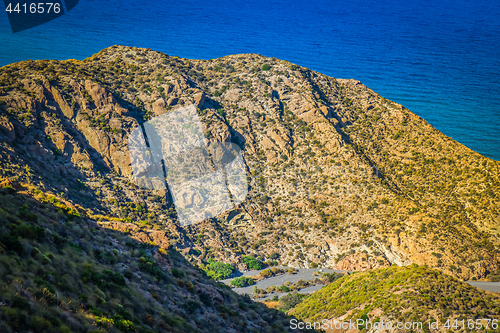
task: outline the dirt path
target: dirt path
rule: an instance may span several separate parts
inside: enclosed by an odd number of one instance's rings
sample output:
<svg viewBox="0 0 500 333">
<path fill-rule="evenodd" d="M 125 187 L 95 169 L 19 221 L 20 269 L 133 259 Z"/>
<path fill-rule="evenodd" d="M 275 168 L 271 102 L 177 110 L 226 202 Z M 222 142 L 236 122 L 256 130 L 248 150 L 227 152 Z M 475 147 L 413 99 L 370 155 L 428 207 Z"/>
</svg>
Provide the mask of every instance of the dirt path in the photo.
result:
<svg viewBox="0 0 500 333">
<path fill-rule="evenodd" d="M 467 281 L 469 284 L 483 290 L 495 292 L 499 292 L 500 294 L 500 282 L 493 282 L 475 281 Z"/>
<path fill-rule="evenodd" d="M 302 279 L 303 281 L 313 280 L 321 277 L 322 273 L 333 273 L 331 272 L 345 273 L 344 271 L 329 269 L 319 269 L 296 269 L 296 273 L 292 275 L 288 273 L 283 274 L 262 280 L 251 286 L 240 288 L 233 288 L 234 291 L 240 294 L 246 294 L 252 295 L 255 287 L 260 289 L 264 289 L 271 286 L 281 286 L 286 282 L 295 283 Z M 250 271 L 242 272 L 241 276 L 252 276 L 257 275 L 263 270 L 255 271 Z M 224 280 L 220 281 L 229 285 L 230 281 L 234 278 Z M 319 289 L 324 285 L 318 285 L 315 290 Z M 309 287 L 302 289 L 305 290 L 313 287 Z M 283 267 L 278 267 L 281 268 L 287 269 L 289 268 Z M 314 275 L 315 271 L 318 275 Z M 285 293 L 279 293 L 284 295 Z M 312 290 L 307 292 L 312 292 Z"/>
</svg>

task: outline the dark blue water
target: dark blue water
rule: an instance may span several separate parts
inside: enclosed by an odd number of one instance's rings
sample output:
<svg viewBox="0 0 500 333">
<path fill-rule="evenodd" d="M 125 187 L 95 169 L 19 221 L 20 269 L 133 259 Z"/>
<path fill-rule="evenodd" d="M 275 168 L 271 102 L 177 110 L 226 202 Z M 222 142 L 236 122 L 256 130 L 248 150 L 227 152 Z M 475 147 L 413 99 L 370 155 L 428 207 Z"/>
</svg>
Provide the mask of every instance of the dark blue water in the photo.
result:
<svg viewBox="0 0 500 333">
<path fill-rule="evenodd" d="M 23 32 L 12 35 L 5 12 L 0 20 L 0 65 L 27 59 L 83 59 L 104 48 L 116 44 L 146 47 L 182 57 L 208 59 L 235 53 L 258 53 L 287 60 L 338 78 L 356 78 L 388 99 L 399 102 L 427 120 L 438 129 L 474 150 L 500 161 L 500 0 L 484 0 L 479 3 L 461 0 L 410 0 L 404 1 L 388 0 L 375 3 L 356 0 L 348 2 L 320 1 L 309 4 L 295 0 L 271 1 L 229 1 L 215 0 L 204 2 L 176 1 L 109 1 L 81 0 L 74 9 L 59 19 Z"/>
</svg>

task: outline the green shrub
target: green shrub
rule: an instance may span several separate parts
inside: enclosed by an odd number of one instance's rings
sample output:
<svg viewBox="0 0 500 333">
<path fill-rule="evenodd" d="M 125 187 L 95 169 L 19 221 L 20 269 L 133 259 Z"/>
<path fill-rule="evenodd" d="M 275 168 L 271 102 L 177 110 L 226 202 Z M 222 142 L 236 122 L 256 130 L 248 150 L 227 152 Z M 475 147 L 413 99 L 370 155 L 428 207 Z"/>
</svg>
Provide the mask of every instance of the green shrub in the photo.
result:
<svg viewBox="0 0 500 333">
<path fill-rule="evenodd" d="M 59 329 L 60 333 L 72 333 L 71 329 L 67 326 L 65 325 L 61 325 Z"/>
<path fill-rule="evenodd" d="M 267 64 L 265 64 L 262 66 L 262 70 L 265 71 L 267 71 L 271 69 L 271 66 Z"/>
<path fill-rule="evenodd" d="M 206 306 L 209 307 L 212 305 L 212 301 L 209 295 L 205 293 L 201 293 L 199 297 L 201 302 Z"/>
<path fill-rule="evenodd" d="M 34 214 L 30 212 L 28 208 L 24 206 L 23 206 L 21 207 L 20 207 L 18 212 L 17 215 L 21 218 L 26 221 L 36 222 L 37 220 L 37 215 Z"/>
<path fill-rule="evenodd" d="M 114 324 L 114 323 L 113 319 L 111 319 L 103 317 L 96 316 L 95 321 L 96 323 L 99 327 L 108 328 L 108 326 L 110 326 Z"/>
<path fill-rule="evenodd" d="M 0 242 L 3 246 L 6 249 L 15 252 L 19 253 L 22 252 L 23 248 L 22 244 L 19 242 L 18 238 L 17 233 L 14 233 L 10 234 L 4 234 L 0 235 Z"/>
<path fill-rule="evenodd" d="M 183 304 L 183 306 L 187 311 L 187 312 L 191 314 L 195 313 L 195 311 L 199 308 L 200 304 L 198 302 L 190 300 L 190 301 L 187 302 Z"/>
<path fill-rule="evenodd" d="M 141 257 L 139 261 L 139 268 L 143 271 L 148 273 L 158 278 L 162 278 L 164 274 L 158 264 L 152 260 L 150 256 L 145 256 L 147 257 Z"/>
<path fill-rule="evenodd" d="M 51 330 L 52 328 L 52 324 L 47 320 L 43 318 L 38 316 L 34 316 L 31 321 L 30 326 L 35 329 L 39 332 L 43 332 L 46 330 Z"/>
<path fill-rule="evenodd" d="M 37 226 L 34 226 L 24 223 L 20 225 L 15 229 L 20 237 L 33 240 L 36 239 L 40 240 L 44 235 L 46 231 L 42 228 Z"/>
<path fill-rule="evenodd" d="M 208 263 L 210 263 L 204 269 L 207 275 L 215 280 L 222 280 L 228 278 L 234 270 L 233 266 L 229 264 L 224 263 L 217 261 L 212 260 L 214 259 L 208 259 Z"/>
<path fill-rule="evenodd" d="M 190 281 L 188 281 L 185 285 L 187 290 L 191 292 L 195 291 L 194 290 L 194 286 L 192 282 Z"/>
<path fill-rule="evenodd" d="M 247 265 L 250 270 L 258 270 L 262 269 L 262 265 L 263 266 L 262 262 L 258 260 L 252 256 L 244 256 L 243 259 L 244 263 Z"/>
<path fill-rule="evenodd" d="M 398 133 L 393 134 L 392 139 L 394 140 L 398 140 L 401 136 L 402 135 L 400 131 L 396 132 Z"/>
<path fill-rule="evenodd" d="M 121 316 L 116 316 L 114 317 L 113 317 L 115 321 L 114 323 L 114 327 L 115 327 L 121 331 L 124 332 L 134 332 L 135 330 L 135 328 L 133 322 L 129 320 L 121 319 L 115 319 L 115 317 L 117 317 L 121 318 Z"/>
<path fill-rule="evenodd" d="M 173 268 L 172 271 L 172 275 L 176 278 L 180 278 L 184 277 L 184 273 L 176 268 Z"/>
<path fill-rule="evenodd" d="M 8 186 L 4 186 L 3 188 L 8 194 L 12 194 L 16 193 L 16 189 L 11 186 L 7 185 Z"/>
<path fill-rule="evenodd" d="M 252 278 L 243 276 L 234 279 L 230 282 L 230 286 L 231 285 L 238 288 L 249 286 L 255 284 L 255 282 Z"/>
<path fill-rule="evenodd" d="M 323 278 L 329 283 L 331 283 L 340 278 L 345 275 L 341 273 L 332 272 L 334 273 L 323 273 Z"/>
<path fill-rule="evenodd" d="M 90 282 L 99 287 L 105 289 L 109 287 L 113 284 L 123 287 L 126 283 L 124 277 L 118 272 L 113 272 L 109 270 L 104 270 L 102 274 L 98 272 L 94 272 L 88 268 L 83 271 L 82 277 L 83 282 Z"/>
<path fill-rule="evenodd" d="M 10 305 L 14 308 L 17 308 L 21 310 L 25 310 L 25 311 L 29 310 L 29 303 L 27 299 L 22 297 L 16 296 L 15 295 L 12 301 L 12 305 Z"/>
<path fill-rule="evenodd" d="M 267 278 L 272 276 L 273 274 L 271 270 L 270 269 L 266 269 L 264 270 L 259 273 L 262 277 Z"/>
<path fill-rule="evenodd" d="M 306 297 L 306 295 L 300 294 L 299 295 L 296 291 L 295 293 L 291 293 L 280 298 L 279 301 L 280 305 L 280 309 L 286 312 L 288 312 L 290 309 L 295 307 L 296 305 L 301 303 Z"/>
<path fill-rule="evenodd" d="M 269 256 L 270 259 L 277 259 L 279 256 L 280 255 L 276 252 L 272 252 Z"/>
</svg>

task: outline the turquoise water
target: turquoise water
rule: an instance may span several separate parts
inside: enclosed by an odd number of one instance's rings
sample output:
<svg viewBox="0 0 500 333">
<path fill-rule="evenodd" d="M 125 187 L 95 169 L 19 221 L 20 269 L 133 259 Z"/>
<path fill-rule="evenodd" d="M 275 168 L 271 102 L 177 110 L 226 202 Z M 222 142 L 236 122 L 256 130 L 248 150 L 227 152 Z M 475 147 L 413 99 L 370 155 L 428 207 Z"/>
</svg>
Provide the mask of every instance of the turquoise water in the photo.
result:
<svg viewBox="0 0 500 333">
<path fill-rule="evenodd" d="M 67 14 L 42 26 L 14 34 L 10 30 L 6 13 L 0 21 L 0 65 L 27 59 L 84 59 L 103 48 L 116 44 L 145 47 L 186 58 L 208 59 L 235 53 L 258 53 L 287 60 L 338 78 L 356 78 L 385 97 L 400 103 L 424 118 L 447 135 L 488 157 L 500 160 L 500 2 L 496 0 L 485 0 L 478 4 L 463 0 L 423 1 L 410 0 L 405 2 L 388 0 L 375 3 L 354 0 L 350 2 L 317 1 L 312 4 L 293 0 L 285 1 L 224 1 L 216 0 L 208 2 L 178 1 L 150 1 L 146 2 L 81 0 L 79 4 Z"/>
</svg>

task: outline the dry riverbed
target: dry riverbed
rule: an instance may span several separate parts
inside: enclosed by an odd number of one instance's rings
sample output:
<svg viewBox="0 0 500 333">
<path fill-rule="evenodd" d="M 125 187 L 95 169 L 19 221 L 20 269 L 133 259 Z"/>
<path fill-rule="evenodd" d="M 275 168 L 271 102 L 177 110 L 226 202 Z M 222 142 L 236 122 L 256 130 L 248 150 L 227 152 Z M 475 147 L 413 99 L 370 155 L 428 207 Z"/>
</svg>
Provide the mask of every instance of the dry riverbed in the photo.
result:
<svg viewBox="0 0 500 333">
<path fill-rule="evenodd" d="M 248 294 L 255 297 L 254 290 L 256 286 L 259 289 L 265 289 L 271 286 L 281 286 L 288 282 L 292 284 L 298 282 L 299 280 L 310 281 L 321 277 L 323 273 L 331 273 L 335 272 L 340 273 L 346 273 L 345 271 L 330 269 L 309 269 L 299 268 L 292 274 L 286 273 L 263 279 L 258 281 L 253 285 L 240 288 L 233 288 L 233 290 L 239 294 Z M 500 282 L 468 281 L 466 282 L 480 289 L 493 292 L 500 292 Z M 234 278 L 242 276 L 250 277 L 259 275 L 264 269 L 260 270 L 253 270 L 242 272 L 238 272 L 228 279 L 222 280 L 221 282 L 229 285 Z M 300 293 L 311 293 L 322 288 L 324 284 L 320 283 L 315 285 L 303 288 L 298 291 Z M 265 295 L 257 300 L 263 300 L 271 298 L 277 295 L 281 297 L 289 293 L 290 292 L 276 292 Z M 287 267 L 277 267 L 286 270 L 290 269 Z"/>
<path fill-rule="evenodd" d="M 329 269 L 308 269 L 300 268 L 295 270 L 294 274 L 285 273 L 261 280 L 256 282 L 256 284 L 250 286 L 239 288 L 233 288 L 234 291 L 240 294 L 245 294 L 254 295 L 254 288 L 265 289 L 271 286 L 281 286 L 288 282 L 292 284 L 296 283 L 300 280 L 309 281 L 313 280 L 317 278 L 321 278 L 323 273 L 331 273 L 335 272 L 340 273 L 346 273 L 345 271 Z M 248 277 L 257 276 L 262 270 L 254 270 L 237 273 L 234 277 L 220 281 L 228 285 L 229 285 L 232 280 L 237 277 L 244 276 Z M 321 288 L 324 284 L 320 283 L 320 284 L 303 288 L 298 293 L 310 293 Z M 276 295 L 282 296 L 287 294 L 287 292 L 267 294 L 263 299 L 272 297 Z M 283 269 L 287 270 L 290 268 L 284 267 L 277 267 Z"/>
</svg>

